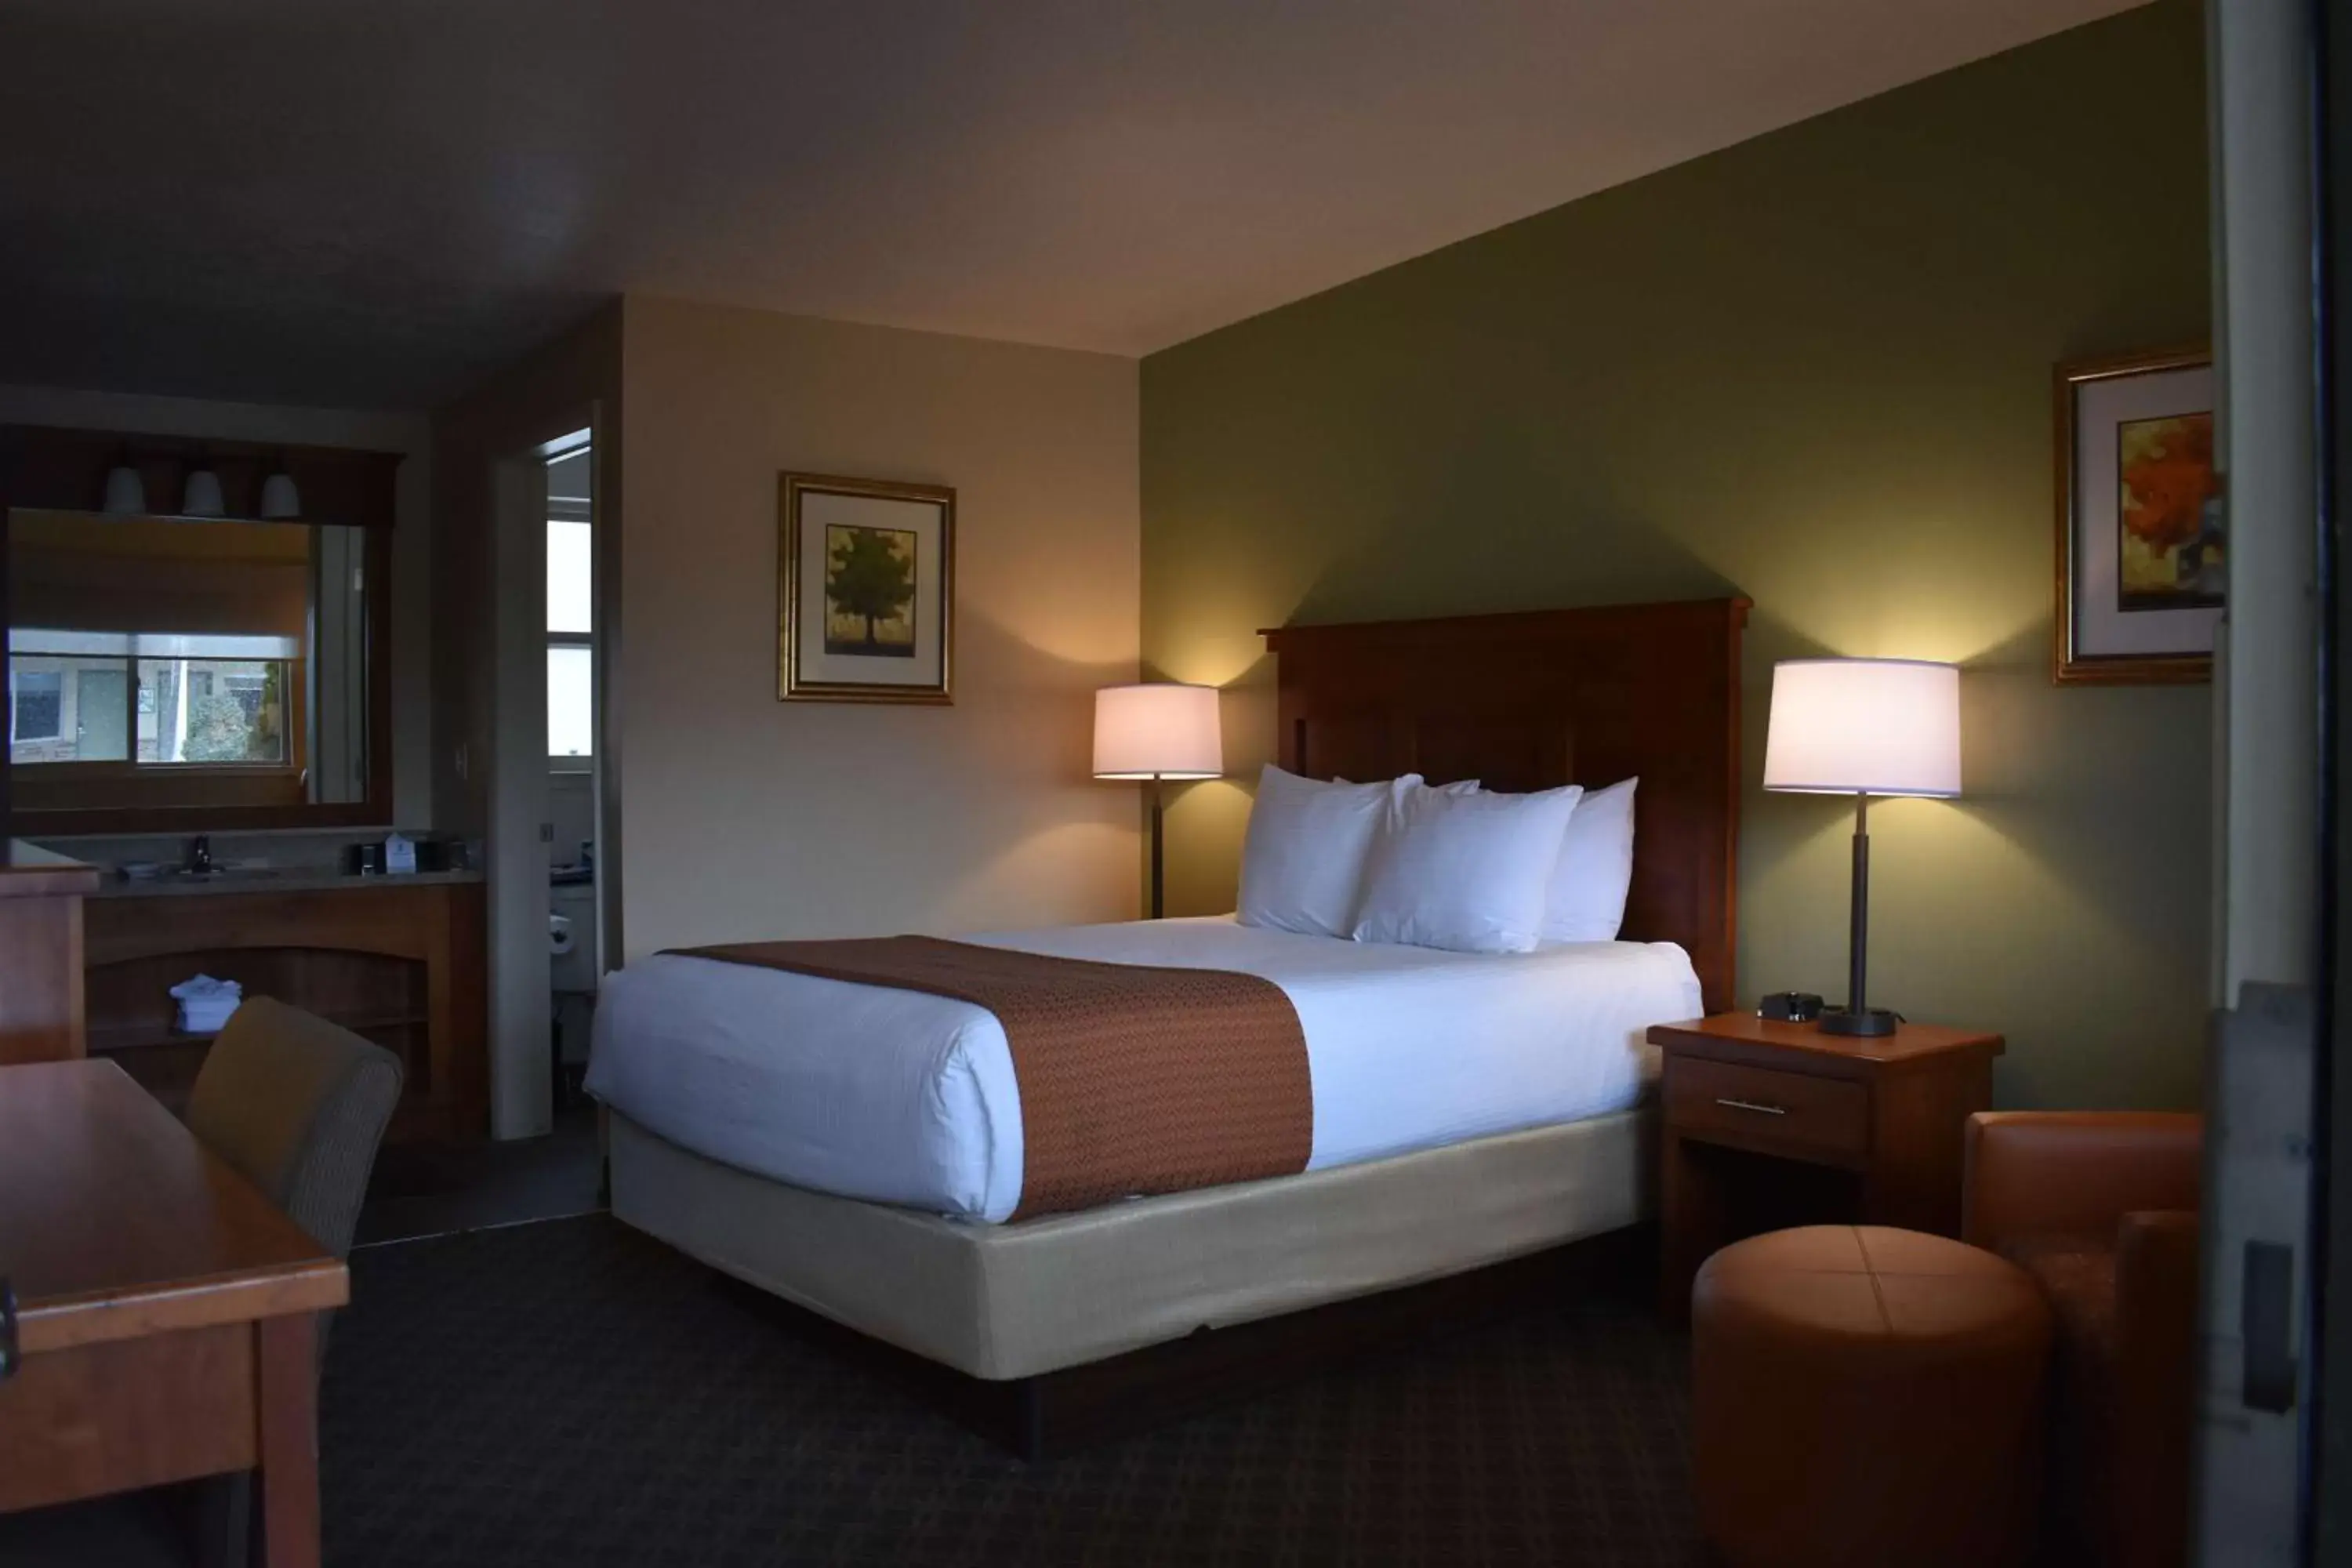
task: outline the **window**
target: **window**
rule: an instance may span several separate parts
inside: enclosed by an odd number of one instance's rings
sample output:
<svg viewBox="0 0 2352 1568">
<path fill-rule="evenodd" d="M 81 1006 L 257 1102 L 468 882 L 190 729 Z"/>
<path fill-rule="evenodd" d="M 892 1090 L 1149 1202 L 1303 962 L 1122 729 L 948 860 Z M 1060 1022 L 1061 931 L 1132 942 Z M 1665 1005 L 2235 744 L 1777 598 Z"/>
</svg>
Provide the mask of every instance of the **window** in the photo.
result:
<svg viewBox="0 0 2352 1568">
<path fill-rule="evenodd" d="M 550 758 L 586 760 L 593 755 L 595 726 L 593 536 L 587 450 L 583 446 L 549 462 L 546 534 L 547 726 Z"/>
<path fill-rule="evenodd" d="M 137 760 L 144 763 L 281 765 L 287 763 L 286 693 L 289 681 L 286 661 L 256 660 L 141 659 L 137 663 L 139 687 L 153 700 L 142 702 Z"/>
<path fill-rule="evenodd" d="M 62 739 L 63 675 L 57 670 L 11 669 L 11 745 L 56 741 Z"/>
<path fill-rule="evenodd" d="M 551 639 L 548 654 L 549 724 L 548 743 L 550 757 L 590 757 L 593 752 L 593 650 L 590 647 L 562 644 Z"/>
<path fill-rule="evenodd" d="M 77 761 L 121 762 L 131 757 L 128 671 L 119 666 L 91 664 L 75 672 L 75 750 Z"/>
<path fill-rule="evenodd" d="M 584 521 L 551 517 L 547 524 L 547 628 L 551 634 L 593 634 L 593 598 L 592 524 Z"/>
<path fill-rule="evenodd" d="M 292 731 L 299 650 L 289 638 L 272 636 L 186 636 L 16 628 L 10 633 L 11 762 L 17 764 L 126 763 L 135 770 L 189 766 L 296 767 Z"/>
</svg>

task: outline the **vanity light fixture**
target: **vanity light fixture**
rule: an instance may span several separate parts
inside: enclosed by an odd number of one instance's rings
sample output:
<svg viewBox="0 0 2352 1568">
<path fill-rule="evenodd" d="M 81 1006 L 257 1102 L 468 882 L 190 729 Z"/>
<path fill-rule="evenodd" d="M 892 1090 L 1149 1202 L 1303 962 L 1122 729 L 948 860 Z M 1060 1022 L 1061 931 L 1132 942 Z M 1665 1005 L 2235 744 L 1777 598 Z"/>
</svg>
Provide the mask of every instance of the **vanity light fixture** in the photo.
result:
<svg viewBox="0 0 2352 1568">
<path fill-rule="evenodd" d="M 126 447 L 119 451 L 116 461 L 105 477 L 101 510 L 110 516 L 137 516 L 146 514 L 147 509 L 142 477 Z"/>
<path fill-rule="evenodd" d="M 204 458 L 191 469 L 185 479 L 181 509 L 181 515 L 196 518 L 218 518 L 226 516 L 226 506 L 220 480 L 208 458 Z"/>
</svg>

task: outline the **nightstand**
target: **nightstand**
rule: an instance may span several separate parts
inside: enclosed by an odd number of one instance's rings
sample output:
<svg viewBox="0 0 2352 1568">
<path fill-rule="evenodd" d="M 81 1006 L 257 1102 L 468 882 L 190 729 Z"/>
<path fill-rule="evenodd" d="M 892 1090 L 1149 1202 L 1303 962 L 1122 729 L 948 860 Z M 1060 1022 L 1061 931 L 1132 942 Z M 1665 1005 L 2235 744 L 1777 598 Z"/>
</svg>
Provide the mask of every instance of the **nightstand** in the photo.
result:
<svg viewBox="0 0 2352 1568">
<path fill-rule="evenodd" d="M 1956 1237 L 1959 1228 L 1965 1118 L 1990 1106 L 1992 1060 L 2005 1047 L 2001 1036 L 1911 1023 L 1880 1037 L 1833 1037 L 1810 1025 L 1769 1021 L 1745 1014 L 1725 1014 L 1690 1022 L 1653 1026 L 1647 1038 L 1664 1051 L 1661 1306 L 1673 1321 L 1687 1319 L 1691 1282 L 1699 1264 L 1717 1248 L 1758 1231 L 1813 1223 L 1867 1223 Z"/>
</svg>

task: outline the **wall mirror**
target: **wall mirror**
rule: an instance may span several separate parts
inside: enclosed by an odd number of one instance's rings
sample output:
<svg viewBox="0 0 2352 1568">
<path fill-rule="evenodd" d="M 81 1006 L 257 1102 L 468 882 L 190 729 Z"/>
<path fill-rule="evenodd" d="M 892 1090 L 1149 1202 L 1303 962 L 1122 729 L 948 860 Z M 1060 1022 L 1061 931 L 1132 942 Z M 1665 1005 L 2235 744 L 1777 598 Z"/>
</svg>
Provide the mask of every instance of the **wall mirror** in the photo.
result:
<svg viewBox="0 0 2352 1568">
<path fill-rule="evenodd" d="M 289 454 L 162 451 L 131 438 L 92 475 L 113 509 L 12 505 L 7 509 L 7 707 L 12 832 L 22 834 L 193 832 L 242 828 L 370 825 L 389 820 L 388 529 L 360 522 L 250 515 L 349 501 L 313 460 L 310 486 Z M 180 503 L 190 493 L 220 515 L 190 515 L 122 502 Z M 383 514 L 388 521 L 391 468 L 382 465 Z"/>
</svg>

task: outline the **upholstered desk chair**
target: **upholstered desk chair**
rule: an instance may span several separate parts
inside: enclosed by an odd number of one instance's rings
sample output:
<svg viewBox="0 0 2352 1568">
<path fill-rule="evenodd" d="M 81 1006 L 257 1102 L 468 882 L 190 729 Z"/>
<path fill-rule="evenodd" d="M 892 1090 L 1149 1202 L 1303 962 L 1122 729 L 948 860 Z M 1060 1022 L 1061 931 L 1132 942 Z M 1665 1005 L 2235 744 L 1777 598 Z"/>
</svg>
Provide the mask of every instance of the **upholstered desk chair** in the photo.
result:
<svg viewBox="0 0 2352 1568">
<path fill-rule="evenodd" d="M 2050 1518 L 2068 1560 L 2139 1568 L 2186 1562 L 2199 1267 L 2198 1224 L 2202 1119 L 2179 1113 L 1977 1112 L 1967 1123 L 1963 1239 L 2017 1261 L 2041 1286 L 2055 1311 L 2058 1337 L 2051 1428 Z"/>
<path fill-rule="evenodd" d="M 401 1093 L 404 1069 L 395 1055 L 321 1018 L 264 996 L 243 1002 L 209 1049 L 191 1094 L 186 1121 L 199 1139 L 286 1211 L 299 1226 L 340 1258 L 347 1257 L 378 1147 Z M 240 1565 L 253 1558 L 252 1484 L 250 1472 L 197 1484 L 193 1521 L 202 1562 Z M 317 1341 L 323 1366 L 329 1321 L 322 1314 Z"/>
<path fill-rule="evenodd" d="M 313 1237 L 339 1258 L 347 1256 L 378 1146 L 401 1093 L 404 1071 L 395 1055 L 336 1025 L 264 996 L 240 1005 L 206 1055 L 188 1103 L 187 1124 L 213 1152 L 252 1181 Z"/>
</svg>

